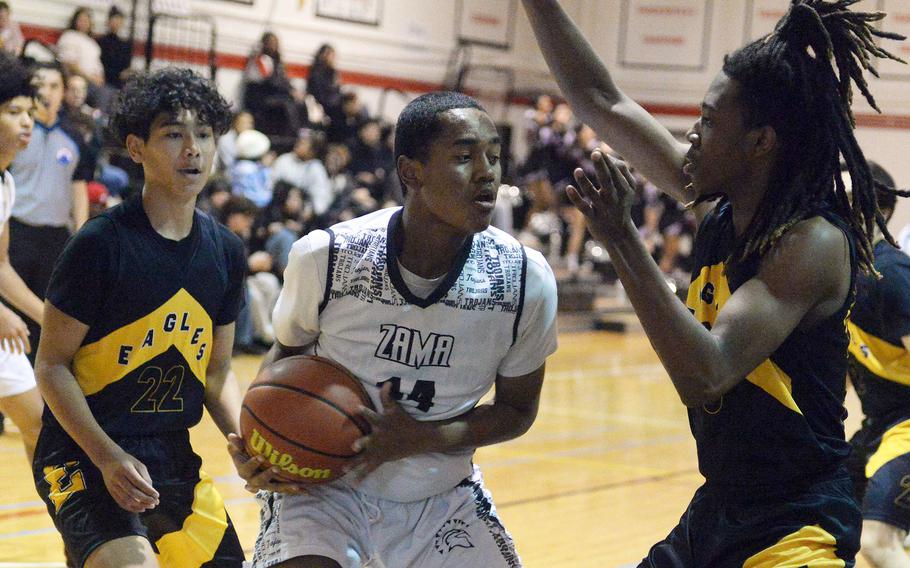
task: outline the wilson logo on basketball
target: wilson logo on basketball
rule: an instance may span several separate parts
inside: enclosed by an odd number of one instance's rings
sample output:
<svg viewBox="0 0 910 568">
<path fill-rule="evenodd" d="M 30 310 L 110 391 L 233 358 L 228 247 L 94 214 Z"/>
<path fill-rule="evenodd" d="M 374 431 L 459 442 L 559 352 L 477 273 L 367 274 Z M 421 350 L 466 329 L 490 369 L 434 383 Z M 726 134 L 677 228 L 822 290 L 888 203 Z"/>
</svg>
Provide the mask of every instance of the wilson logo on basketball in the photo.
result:
<svg viewBox="0 0 910 568">
<path fill-rule="evenodd" d="M 257 429 L 253 429 L 250 439 L 250 447 L 253 452 L 266 457 L 271 464 L 276 466 L 286 473 L 293 476 L 297 476 L 303 479 L 329 479 L 332 474 L 331 469 L 317 469 L 306 467 L 302 467 L 294 463 L 293 456 L 275 449 L 271 443 L 263 437 Z"/>
</svg>

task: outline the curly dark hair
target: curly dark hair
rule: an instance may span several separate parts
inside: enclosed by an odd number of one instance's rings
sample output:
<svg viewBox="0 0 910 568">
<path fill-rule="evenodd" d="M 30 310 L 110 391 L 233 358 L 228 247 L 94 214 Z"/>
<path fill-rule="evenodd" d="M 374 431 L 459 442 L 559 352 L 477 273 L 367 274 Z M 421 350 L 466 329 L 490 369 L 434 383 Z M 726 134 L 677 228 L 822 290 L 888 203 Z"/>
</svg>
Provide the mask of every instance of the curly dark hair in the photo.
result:
<svg viewBox="0 0 910 568">
<path fill-rule="evenodd" d="M 793 226 L 814 214 L 821 207 L 831 207 L 846 220 L 858 245 L 859 263 L 864 272 L 874 272 L 872 235 L 876 224 L 890 243 L 894 244 L 876 198 L 876 189 L 905 197 L 908 193 L 885 186 L 876 181 L 854 135 L 855 120 L 851 108 L 854 83 L 873 109 L 879 110 L 864 77 L 864 70 L 877 76 L 873 61 L 878 58 L 901 60 L 876 44 L 875 38 L 903 40 L 904 36 L 879 30 L 875 24 L 886 16 L 879 12 L 855 12 L 847 9 L 859 0 L 791 0 L 790 9 L 772 33 L 725 57 L 723 69 L 726 75 L 740 83 L 745 123 L 751 128 L 770 124 L 775 130 L 782 146 L 769 190 L 742 238 L 738 239 L 728 264 L 728 270 L 754 254 L 763 255 Z M 848 199 L 840 172 L 841 155 L 853 184 L 853 199 Z M 695 202 L 717 199 L 719 194 L 700 196 Z"/>
<path fill-rule="evenodd" d="M 152 122 L 162 113 L 177 113 L 183 109 L 196 112 L 201 122 L 211 125 L 216 135 L 220 135 L 227 131 L 230 125 L 232 114 L 230 106 L 220 94 L 213 83 L 188 69 L 169 67 L 149 74 L 139 75 L 129 80 L 119 94 L 110 121 L 111 132 L 121 143 L 125 143 L 127 136 L 133 134 L 144 140 L 148 139 Z"/>
<path fill-rule="evenodd" d="M 32 82 L 32 74 L 21 61 L 3 51 L 0 55 L 0 76 L 3 80 L 0 84 L 0 104 L 4 104 L 16 97 L 23 96 L 33 98 L 36 96 L 36 90 Z"/>
</svg>

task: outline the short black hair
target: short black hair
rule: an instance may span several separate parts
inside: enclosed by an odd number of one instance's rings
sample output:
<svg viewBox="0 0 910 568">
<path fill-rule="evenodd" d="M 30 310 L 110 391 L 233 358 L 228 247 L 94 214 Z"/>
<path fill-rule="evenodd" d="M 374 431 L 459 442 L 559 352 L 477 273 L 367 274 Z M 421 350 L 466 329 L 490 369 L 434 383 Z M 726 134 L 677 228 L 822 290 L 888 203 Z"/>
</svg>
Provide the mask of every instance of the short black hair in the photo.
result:
<svg viewBox="0 0 910 568">
<path fill-rule="evenodd" d="M 434 139 L 439 135 L 442 123 L 439 115 L 446 111 L 465 108 L 472 108 L 487 112 L 474 98 L 462 93 L 447 91 L 445 92 L 433 92 L 422 95 L 410 102 L 402 111 L 399 116 L 395 132 L 394 149 L 394 156 L 396 164 L 400 156 L 405 156 L 425 163 L 429 156 L 429 148 Z"/>
<path fill-rule="evenodd" d="M 138 75 L 129 80 L 120 93 L 110 119 L 112 133 L 121 143 L 125 143 L 127 136 L 131 134 L 147 141 L 152 123 L 161 113 L 177 113 L 183 110 L 195 111 L 201 122 L 211 126 L 216 135 L 222 135 L 229 127 L 232 115 L 230 106 L 220 94 L 213 83 L 188 69 L 169 67 L 147 74 Z"/>
<path fill-rule="evenodd" d="M 0 53 L 0 75 L 3 79 L 0 83 L 0 104 L 4 104 L 16 97 L 22 96 L 33 98 L 36 96 L 36 90 L 32 80 L 32 75 L 22 62 L 6 52 Z"/>
<path fill-rule="evenodd" d="M 4 1 L 0 1 L 0 10 L 5 10 L 10 11 L 10 7 L 8 3 Z"/>
<path fill-rule="evenodd" d="M 232 215 L 242 215 L 255 217 L 259 214 L 260 210 L 250 199 L 240 195 L 232 194 L 224 206 L 221 212 L 221 223 L 226 224 Z"/>
</svg>

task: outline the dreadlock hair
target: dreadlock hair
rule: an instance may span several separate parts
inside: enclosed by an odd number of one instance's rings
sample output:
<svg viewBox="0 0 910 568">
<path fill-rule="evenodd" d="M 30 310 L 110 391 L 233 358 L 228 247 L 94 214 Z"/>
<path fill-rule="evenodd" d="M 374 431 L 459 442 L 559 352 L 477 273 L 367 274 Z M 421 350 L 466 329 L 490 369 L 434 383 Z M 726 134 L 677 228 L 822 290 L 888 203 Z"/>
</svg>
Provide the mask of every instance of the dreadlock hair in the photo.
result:
<svg viewBox="0 0 910 568">
<path fill-rule="evenodd" d="M 791 227 L 813 215 L 820 207 L 829 206 L 845 219 L 856 239 L 860 268 L 873 274 L 873 230 L 876 223 L 890 244 L 894 244 L 876 200 L 876 188 L 902 196 L 910 195 L 876 182 L 854 135 L 855 121 L 851 108 L 853 83 L 874 109 L 880 112 L 863 75 L 863 68 L 878 77 L 872 62 L 874 57 L 903 61 L 875 44 L 874 37 L 903 40 L 904 36 L 877 30 L 872 23 L 884 19 L 885 13 L 851 12 L 848 7 L 860 0 L 791 0 L 789 11 L 777 24 L 774 31 L 725 57 L 723 72 L 741 85 L 740 96 L 746 129 L 769 125 L 775 130 L 780 148 L 769 188 L 758 210 L 728 259 L 728 270 L 754 254 L 764 255 Z M 845 162 L 852 181 L 852 203 L 840 175 L 840 155 Z M 718 195 L 705 195 L 697 201 L 716 199 Z"/>
</svg>

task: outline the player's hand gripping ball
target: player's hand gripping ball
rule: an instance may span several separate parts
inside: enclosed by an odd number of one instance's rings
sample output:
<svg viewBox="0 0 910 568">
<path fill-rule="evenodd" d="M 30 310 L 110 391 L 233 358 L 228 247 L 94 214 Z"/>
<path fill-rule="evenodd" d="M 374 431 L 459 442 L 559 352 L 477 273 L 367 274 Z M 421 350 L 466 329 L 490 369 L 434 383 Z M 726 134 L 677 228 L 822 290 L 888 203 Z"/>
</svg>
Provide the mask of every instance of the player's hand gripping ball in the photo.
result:
<svg viewBox="0 0 910 568">
<path fill-rule="evenodd" d="M 373 408 L 371 401 L 357 378 L 342 366 L 328 359 L 315 356 L 294 356 L 281 359 L 262 369 L 247 391 L 242 404 L 240 427 L 245 449 L 250 456 L 262 455 L 268 464 L 281 470 L 277 477 L 294 483 L 325 483 L 341 477 L 344 473 L 343 468 L 357 453 L 351 448 L 354 441 L 370 433 L 371 425 L 358 413 L 361 407 Z"/>
</svg>

